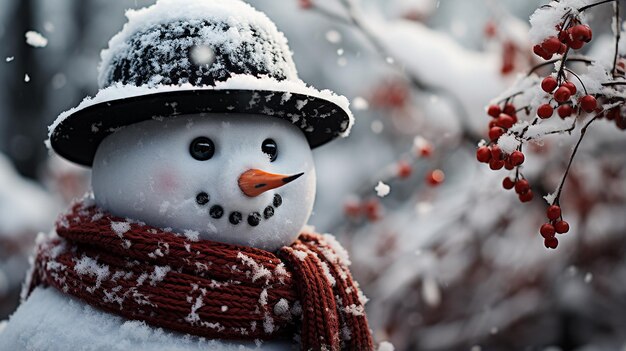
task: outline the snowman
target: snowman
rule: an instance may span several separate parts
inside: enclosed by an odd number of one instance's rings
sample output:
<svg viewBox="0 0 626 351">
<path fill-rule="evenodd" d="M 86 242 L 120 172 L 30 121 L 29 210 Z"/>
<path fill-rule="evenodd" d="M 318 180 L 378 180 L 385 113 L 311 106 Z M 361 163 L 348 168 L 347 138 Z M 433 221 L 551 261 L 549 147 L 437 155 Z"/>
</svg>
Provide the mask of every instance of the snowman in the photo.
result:
<svg viewBox="0 0 626 351">
<path fill-rule="evenodd" d="M 298 77 L 286 39 L 266 16 L 240 0 L 159 0 L 151 7 L 127 12 L 128 22 L 103 51 L 99 74 L 100 92 L 60 116 L 50 128 L 49 145 L 57 154 L 75 163 L 92 167 L 92 191 L 60 216 L 52 233 L 39 235 L 31 272 L 25 284 L 22 305 L 0 328 L 0 350 L 294 350 L 373 350 L 372 339 L 364 310 L 365 298 L 350 275 L 348 255 L 330 234 L 320 235 L 305 226 L 314 204 L 316 178 L 311 149 L 348 134 L 353 121 L 346 98 L 307 86 Z"/>
</svg>

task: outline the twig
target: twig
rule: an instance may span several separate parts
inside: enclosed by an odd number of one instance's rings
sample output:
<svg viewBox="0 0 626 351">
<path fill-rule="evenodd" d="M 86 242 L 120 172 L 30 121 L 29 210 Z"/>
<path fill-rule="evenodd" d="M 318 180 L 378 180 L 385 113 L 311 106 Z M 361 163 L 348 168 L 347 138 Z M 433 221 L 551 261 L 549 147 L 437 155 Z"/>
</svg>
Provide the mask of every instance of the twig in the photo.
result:
<svg viewBox="0 0 626 351">
<path fill-rule="evenodd" d="M 578 9 L 578 12 L 582 12 L 588 9 L 605 3 L 612 2 L 617 2 L 617 0 L 604 0 L 597 3 L 592 4 L 584 6 Z"/>
<path fill-rule="evenodd" d="M 562 60 L 559 58 L 557 59 L 553 59 L 539 64 L 535 66 L 528 72 L 527 76 L 528 76 L 532 75 L 535 71 L 543 67 L 556 63 L 556 62 Z M 588 64 L 592 64 L 594 61 L 590 59 L 583 57 L 573 57 L 568 59 L 567 58 L 566 62 L 582 62 Z"/>
<path fill-rule="evenodd" d="M 584 137 L 589 126 L 605 112 L 601 110 L 601 112 L 597 114 L 588 122 L 584 126 L 581 130 L 581 134 L 574 148 L 569 160 L 566 170 L 562 178 L 553 204 L 559 205 L 560 198 L 565 181 L 569 173 L 572 164 L 579 147 L 581 144 Z"/>
<path fill-rule="evenodd" d="M 614 55 L 613 68 L 612 73 L 613 77 L 617 77 L 617 68 L 619 49 L 619 43 L 621 35 L 620 20 L 619 2 L 616 1 L 614 4 L 615 28 L 615 50 Z"/>
</svg>

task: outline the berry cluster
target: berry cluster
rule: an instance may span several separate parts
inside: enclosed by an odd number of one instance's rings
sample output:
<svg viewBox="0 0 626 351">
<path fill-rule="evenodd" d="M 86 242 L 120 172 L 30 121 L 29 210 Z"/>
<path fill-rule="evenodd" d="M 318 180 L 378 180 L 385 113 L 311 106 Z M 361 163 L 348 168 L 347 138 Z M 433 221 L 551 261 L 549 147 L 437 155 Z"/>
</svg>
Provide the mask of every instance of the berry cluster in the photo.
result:
<svg viewBox="0 0 626 351">
<path fill-rule="evenodd" d="M 525 156 L 521 149 L 516 150 L 507 155 L 497 144 L 498 139 L 504 134 L 518 121 L 517 116 L 517 111 L 514 105 L 509 103 L 505 103 L 502 107 L 495 104 L 488 107 L 487 114 L 493 118 L 489 123 L 489 135 L 490 143 L 479 147 L 476 152 L 476 157 L 479 162 L 488 164 L 490 168 L 495 171 L 502 169 L 513 170 L 518 168 L 515 179 L 508 177 L 504 178 L 503 183 L 503 187 L 508 190 L 514 189 L 518 195 L 521 202 L 528 202 L 532 200 L 534 196 L 529 184 L 528 180 L 524 179 L 519 171 L 519 167 L 525 162 Z"/>
<path fill-rule="evenodd" d="M 547 217 L 549 222 L 542 225 L 540 229 L 540 233 L 544 240 L 544 245 L 548 248 L 552 249 L 556 249 L 558 245 L 558 239 L 556 238 L 556 234 L 563 234 L 569 232 L 569 224 L 562 219 L 562 215 L 560 206 L 556 205 L 551 205 L 547 210 Z"/>
<path fill-rule="evenodd" d="M 550 60 L 555 54 L 563 54 L 570 48 L 576 50 L 581 48 L 592 39 L 592 31 L 590 27 L 580 23 L 578 19 L 574 18 L 564 21 L 568 27 L 556 26 L 559 31 L 558 36 L 552 36 L 547 38 L 540 44 L 535 45 L 533 48 L 533 52 L 538 56 L 546 60 Z"/>
<path fill-rule="evenodd" d="M 596 98 L 592 95 L 586 94 L 577 99 L 577 105 L 574 105 L 571 98 L 576 95 L 578 91 L 575 85 L 570 81 L 565 80 L 565 78 L 560 78 L 561 82 L 551 75 L 544 78 L 541 83 L 541 87 L 544 92 L 552 95 L 551 100 L 537 107 L 537 116 L 542 119 L 547 119 L 554 116 L 555 109 L 560 118 L 569 117 L 580 110 L 589 113 L 593 112 L 597 109 L 598 105 Z M 551 104 L 554 100 L 556 108 Z"/>
</svg>

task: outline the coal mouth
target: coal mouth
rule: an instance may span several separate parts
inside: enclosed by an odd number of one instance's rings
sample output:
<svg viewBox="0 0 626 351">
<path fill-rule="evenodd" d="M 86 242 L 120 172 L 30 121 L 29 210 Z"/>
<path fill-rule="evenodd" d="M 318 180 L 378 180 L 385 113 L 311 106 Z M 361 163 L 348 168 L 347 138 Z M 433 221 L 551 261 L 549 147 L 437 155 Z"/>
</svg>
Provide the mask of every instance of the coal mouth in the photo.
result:
<svg viewBox="0 0 626 351">
<path fill-rule="evenodd" d="M 246 221 L 250 226 L 255 227 L 259 225 L 262 221 L 267 220 L 273 217 L 277 208 L 281 206 L 283 201 L 281 195 L 275 194 L 272 200 L 271 204 L 267 205 L 262 211 L 248 213 L 247 216 Z M 240 211 L 235 210 L 228 212 L 219 204 L 213 204 L 209 209 L 209 216 L 214 219 L 218 220 L 227 217 L 228 221 L 233 225 L 238 225 L 244 222 L 244 214 Z M 199 192 L 196 197 L 196 202 L 198 205 L 203 207 L 208 205 L 210 201 L 210 196 L 205 192 Z"/>
</svg>

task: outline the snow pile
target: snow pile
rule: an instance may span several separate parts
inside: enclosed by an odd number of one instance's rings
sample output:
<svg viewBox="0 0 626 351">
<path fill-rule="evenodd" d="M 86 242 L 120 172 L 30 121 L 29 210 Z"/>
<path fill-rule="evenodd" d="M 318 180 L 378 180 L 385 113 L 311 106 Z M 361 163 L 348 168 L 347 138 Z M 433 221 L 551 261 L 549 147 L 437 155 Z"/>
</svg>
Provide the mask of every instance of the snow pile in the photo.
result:
<svg viewBox="0 0 626 351">
<path fill-rule="evenodd" d="M 579 9 L 594 2 L 593 0 L 562 0 L 558 1 L 551 1 L 548 5 L 538 8 L 530 17 L 531 30 L 529 32 L 529 38 L 533 44 L 539 44 L 549 37 L 558 35 L 557 25 L 563 21 L 567 15 L 575 16 L 582 18 L 584 14 L 578 11 Z"/>
<path fill-rule="evenodd" d="M 128 321 L 121 317 L 103 312 L 59 292 L 52 288 L 37 288 L 26 302 L 21 305 L 0 333 L 0 350 L 27 350 L 50 351 L 58 350 L 59 345 L 68 350 L 87 351 L 107 350 L 116 351 L 128 350 L 147 351 L 191 351 L 196 350 L 249 351 L 258 349 L 255 342 L 234 342 L 215 340 L 208 340 L 204 338 L 181 334 L 149 326 L 140 321 Z M 264 342 L 263 349 L 272 351 L 289 350 L 290 342 Z"/>
</svg>

